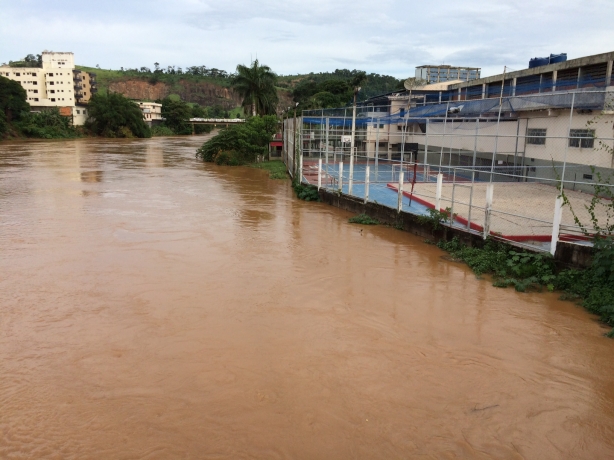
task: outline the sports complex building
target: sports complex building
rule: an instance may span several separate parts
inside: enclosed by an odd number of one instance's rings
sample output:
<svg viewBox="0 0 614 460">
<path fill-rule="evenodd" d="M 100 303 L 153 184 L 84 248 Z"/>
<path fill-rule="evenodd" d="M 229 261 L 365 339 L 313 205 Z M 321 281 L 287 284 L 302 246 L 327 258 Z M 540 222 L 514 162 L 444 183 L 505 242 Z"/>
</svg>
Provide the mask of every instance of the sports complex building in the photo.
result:
<svg viewBox="0 0 614 460">
<path fill-rule="evenodd" d="M 612 190 L 607 182 L 614 171 L 614 94 L 612 83 L 614 51 L 466 81 L 442 82 L 374 97 L 358 105 L 352 134 L 353 108 L 304 110 L 295 130 L 290 119 L 286 121 L 284 133 L 284 157 L 292 171 L 294 161 L 303 161 L 302 179 L 314 182 L 313 166 L 321 159 L 320 183 L 353 195 L 370 194 L 370 198 L 397 207 L 395 191 L 424 207 L 407 210 L 423 214 L 428 207 L 453 208 L 459 219 L 453 225 L 465 225 L 468 231 L 489 232 L 516 242 L 546 248 L 560 237 L 582 242 L 589 240 L 594 226 L 586 209 L 595 193 L 605 197 Z M 562 189 L 568 197 L 567 209 L 558 209 L 554 205 Z M 610 211 L 605 200 L 603 207 L 592 213 L 605 222 Z M 481 217 L 489 206 L 499 216 L 485 223 Z M 495 184 L 491 203 L 487 198 L 487 184 Z M 402 171 L 404 182 L 398 183 Z M 559 218 L 561 231 L 556 229 Z"/>
</svg>

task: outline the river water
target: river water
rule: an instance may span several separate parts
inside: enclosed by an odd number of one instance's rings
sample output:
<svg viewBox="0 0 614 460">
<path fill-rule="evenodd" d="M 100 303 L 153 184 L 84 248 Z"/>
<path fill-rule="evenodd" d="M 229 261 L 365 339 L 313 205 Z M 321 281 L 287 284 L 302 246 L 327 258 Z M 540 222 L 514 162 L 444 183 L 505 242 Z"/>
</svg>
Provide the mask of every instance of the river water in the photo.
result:
<svg viewBox="0 0 614 460">
<path fill-rule="evenodd" d="M 440 250 L 407 233 L 384 227 L 363 227 L 347 224 L 348 214 L 329 206 L 295 200 L 288 182 L 270 180 L 264 171 L 204 165 L 193 157 L 203 137 L 138 140 L 90 140 L 0 143 L 0 459 L 282 459 L 500 458 L 505 459 L 614 458 L 614 341 L 602 337 L 605 330 L 592 315 L 551 293 L 520 294 L 477 279 L 466 266 L 446 260 Z"/>
</svg>

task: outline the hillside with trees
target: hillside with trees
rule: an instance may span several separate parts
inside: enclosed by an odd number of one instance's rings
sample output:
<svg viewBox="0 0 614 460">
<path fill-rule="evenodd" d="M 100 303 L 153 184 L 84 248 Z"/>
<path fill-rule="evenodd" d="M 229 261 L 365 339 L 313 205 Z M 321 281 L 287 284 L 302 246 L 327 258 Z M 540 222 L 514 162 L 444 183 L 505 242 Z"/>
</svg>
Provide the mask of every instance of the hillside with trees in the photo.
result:
<svg viewBox="0 0 614 460">
<path fill-rule="evenodd" d="M 239 74 L 205 66 L 193 66 L 185 68 L 170 66 L 164 67 L 155 62 L 153 68 L 145 67 L 114 70 L 77 66 L 81 70 L 96 73 L 100 92 L 118 92 L 131 99 L 156 101 L 170 97 L 205 107 L 219 107 L 225 112 L 236 114 L 243 105 L 244 97 L 233 88 L 233 83 Z M 353 101 L 353 90 L 349 83 L 361 70 L 338 69 L 332 72 L 310 73 L 309 74 L 276 76 L 276 97 L 272 93 L 267 99 L 275 101 L 277 113 L 299 101 L 304 108 L 347 106 Z M 360 100 L 397 90 L 403 89 L 403 81 L 391 76 L 369 73 L 358 96 Z M 275 69 L 268 69 L 273 73 Z M 247 113 L 249 109 L 241 112 Z"/>
</svg>

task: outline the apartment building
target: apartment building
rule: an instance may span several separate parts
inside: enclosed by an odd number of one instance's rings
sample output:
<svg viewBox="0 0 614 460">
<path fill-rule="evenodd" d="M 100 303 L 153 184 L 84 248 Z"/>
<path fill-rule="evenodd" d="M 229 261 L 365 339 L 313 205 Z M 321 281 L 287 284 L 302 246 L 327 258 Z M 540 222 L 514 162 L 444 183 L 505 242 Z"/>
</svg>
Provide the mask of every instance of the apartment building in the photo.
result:
<svg viewBox="0 0 614 460">
<path fill-rule="evenodd" d="M 97 93 L 97 89 L 96 74 L 94 73 L 86 72 L 82 70 L 74 69 L 73 74 L 74 86 L 76 103 L 79 105 L 87 105 L 92 95 Z"/>
<path fill-rule="evenodd" d="M 74 56 L 72 52 L 61 52 L 43 51 L 42 56 L 42 62 L 41 67 L 13 67 L 6 65 L 0 67 L 0 75 L 20 83 L 27 93 L 27 101 L 30 105 L 33 112 L 39 112 L 56 106 L 64 116 L 71 116 L 75 125 L 82 125 L 87 118 L 87 109 L 76 106 L 83 101 L 84 94 L 81 87 L 77 88 L 75 76 Z M 95 88 L 95 81 L 89 77 L 87 85 L 88 98 Z"/>
</svg>

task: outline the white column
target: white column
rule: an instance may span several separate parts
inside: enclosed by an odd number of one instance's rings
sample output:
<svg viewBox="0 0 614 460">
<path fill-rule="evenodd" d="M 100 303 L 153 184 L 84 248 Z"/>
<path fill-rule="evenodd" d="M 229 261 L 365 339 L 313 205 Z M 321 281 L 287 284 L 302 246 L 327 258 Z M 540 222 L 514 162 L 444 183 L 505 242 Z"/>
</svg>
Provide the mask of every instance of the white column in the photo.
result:
<svg viewBox="0 0 614 460">
<path fill-rule="evenodd" d="M 322 177 L 322 161 L 321 157 L 318 161 L 318 186 L 317 184 L 318 189 L 319 191 L 321 187 Z"/>
<path fill-rule="evenodd" d="M 402 208 L 403 186 L 404 180 L 404 172 L 401 170 L 399 174 L 398 191 L 398 197 L 397 210 L 400 214 L 400 212 Z"/>
<path fill-rule="evenodd" d="M 553 222 L 552 235 L 550 252 L 554 257 L 556 250 L 557 245 L 559 238 L 560 226 L 562 218 L 563 205 L 563 201 L 562 197 L 556 197 L 555 204 Z"/>
<path fill-rule="evenodd" d="M 370 166 L 366 166 L 365 177 L 365 190 L 364 201 L 365 205 L 368 201 L 369 193 L 369 188 L 370 182 L 369 178 L 370 172 Z"/>
<path fill-rule="evenodd" d="M 303 173 L 303 156 L 302 152 L 301 152 L 299 160 L 299 183 L 302 183 Z"/>
<path fill-rule="evenodd" d="M 343 162 L 339 162 L 339 167 L 338 184 L 338 188 L 339 192 L 342 192 L 343 174 Z"/>
<path fill-rule="evenodd" d="M 484 233 L 483 238 L 486 239 L 490 232 L 490 226 L 492 206 L 493 199 L 494 185 L 493 183 L 489 183 L 486 187 L 486 197 L 485 214 L 484 227 L 483 229 Z"/>
<path fill-rule="evenodd" d="M 326 118 L 326 122 L 325 129 L 326 129 L 325 136 L 325 161 L 328 166 L 329 158 L 329 121 L 330 121 L 329 117 Z"/>
<path fill-rule="evenodd" d="M 437 176 L 436 198 L 436 211 L 440 211 L 441 209 L 441 200 L 442 190 L 443 174 L 441 173 L 440 172 Z"/>
</svg>

